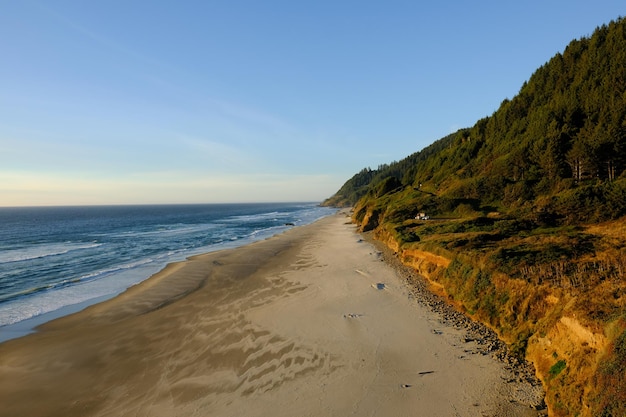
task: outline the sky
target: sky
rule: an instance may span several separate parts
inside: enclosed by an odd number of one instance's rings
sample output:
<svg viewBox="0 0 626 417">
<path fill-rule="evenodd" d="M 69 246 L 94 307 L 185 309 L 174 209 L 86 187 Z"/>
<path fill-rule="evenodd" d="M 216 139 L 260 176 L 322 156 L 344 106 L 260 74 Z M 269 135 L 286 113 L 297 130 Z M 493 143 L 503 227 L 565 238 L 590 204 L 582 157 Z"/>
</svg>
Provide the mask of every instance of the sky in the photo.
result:
<svg viewBox="0 0 626 417">
<path fill-rule="evenodd" d="M 624 1 L 585 0 L 467 1 L 236 0 L 172 1 L 148 0 L 0 0 L 0 206 L 319 201 L 331 196 L 357 171 L 402 159 L 453 132 L 493 113 L 505 98 L 513 98 L 535 70 L 574 40 L 592 34 L 595 28 L 626 14 Z"/>
</svg>

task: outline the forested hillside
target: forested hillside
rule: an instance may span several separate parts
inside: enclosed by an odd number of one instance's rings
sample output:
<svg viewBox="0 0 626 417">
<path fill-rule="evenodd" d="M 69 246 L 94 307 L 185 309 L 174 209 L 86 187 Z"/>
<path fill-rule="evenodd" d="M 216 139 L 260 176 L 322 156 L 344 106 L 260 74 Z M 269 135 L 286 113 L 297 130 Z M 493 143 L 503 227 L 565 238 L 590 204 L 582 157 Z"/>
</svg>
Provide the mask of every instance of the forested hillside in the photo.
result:
<svg viewBox="0 0 626 417">
<path fill-rule="evenodd" d="M 452 134 L 435 142 L 421 151 L 417 152 L 398 162 L 397 161 L 379 166 L 377 170 L 373 170 L 370 168 L 365 168 L 355 175 L 342 186 L 338 192 L 324 202 L 324 205 L 346 207 L 353 206 L 359 199 L 366 195 L 370 188 L 388 178 L 402 179 L 406 183 L 412 183 L 414 175 L 414 167 L 419 166 L 454 142 L 456 134 Z"/>
<path fill-rule="evenodd" d="M 486 206 L 507 210 L 538 207 L 556 219 L 572 222 L 605 220 L 626 214 L 626 91 L 626 23 L 621 19 L 598 28 L 591 37 L 572 41 L 562 54 L 558 54 L 533 74 L 513 99 L 505 99 L 494 114 L 478 121 L 473 127 L 461 130 L 406 158 L 374 170 L 365 169 L 346 183 L 337 194 L 329 199 L 330 203 L 354 204 L 378 183 L 392 175 L 407 187 L 417 187 L 421 184 L 424 189 L 449 198 L 478 210 Z M 453 202 L 446 202 L 444 207 L 432 207 L 434 214 L 444 214 Z"/>
<path fill-rule="evenodd" d="M 434 283 L 442 284 L 449 299 L 469 315 L 493 327 L 516 353 L 532 360 L 547 390 L 547 401 L 552 415 L 626 416 L 626 171 L 626 20 L 621 18 L 597 28 L 591 36 L 575 40 L 534 73 L 514 98 L 504 100 L 496 112 L 408 157 L 375 170 L 366 169 L 351 178 L 327 204 L 354 206 L 354 220 L 393 248 L 405 263 L 413 266 Z M 433 264 L 433 253 L 447 262 Z"/>
</svg>

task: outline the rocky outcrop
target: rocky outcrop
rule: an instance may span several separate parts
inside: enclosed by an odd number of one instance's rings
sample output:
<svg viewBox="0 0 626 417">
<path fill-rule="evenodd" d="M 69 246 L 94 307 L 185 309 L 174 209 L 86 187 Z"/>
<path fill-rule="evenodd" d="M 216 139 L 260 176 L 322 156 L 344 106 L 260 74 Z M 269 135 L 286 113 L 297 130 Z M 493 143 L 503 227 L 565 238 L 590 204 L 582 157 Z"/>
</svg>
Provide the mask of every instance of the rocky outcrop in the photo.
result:
<svg viewBox="0 0 626 417">
<path fill-rule="evenodd" d="M 367 232 L 373 230 L 378 227 L 379 223 L 380 214 L 376 209 L 371 211 L 367 211 L 365 215 L 361 224 L 360 229 L 363 232 Z"/>
</svg>

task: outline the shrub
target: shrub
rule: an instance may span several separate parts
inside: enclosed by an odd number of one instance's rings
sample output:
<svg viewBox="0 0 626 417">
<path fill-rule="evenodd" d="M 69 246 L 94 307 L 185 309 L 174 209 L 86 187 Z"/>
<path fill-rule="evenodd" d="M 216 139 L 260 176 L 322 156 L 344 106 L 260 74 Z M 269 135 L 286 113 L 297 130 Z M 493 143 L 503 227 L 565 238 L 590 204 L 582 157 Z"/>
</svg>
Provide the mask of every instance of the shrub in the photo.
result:
<svg viewBox="0 0 626 417">
<path fill-rule="evenodd" d="M 551 378 L 553 378 L 557 376 L 565 369 L 567 365 L 565 360 L 563 359 L 562 359 L 558 361 L 549 369 L 549 374 Z"/>
</svg>

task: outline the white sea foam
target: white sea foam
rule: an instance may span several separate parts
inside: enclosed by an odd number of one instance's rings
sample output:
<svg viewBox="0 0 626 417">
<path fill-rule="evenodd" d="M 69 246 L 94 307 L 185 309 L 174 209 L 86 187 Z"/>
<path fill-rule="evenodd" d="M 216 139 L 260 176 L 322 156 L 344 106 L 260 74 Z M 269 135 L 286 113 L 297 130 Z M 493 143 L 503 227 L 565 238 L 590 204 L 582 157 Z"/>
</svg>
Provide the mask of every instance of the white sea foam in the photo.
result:
<svg viewBox="0 0 626 417">
<path fill-rule="evenodd" d="M 154 262 L 154 260 L 150 258 L 123 264 L 117 266 L 96 271 L 82 276 L 76 279 L 64 281 L 65 282 L 82 282 L 91 281 L 113 274 L 118 273 L 125 270 L 131 269 Z"/>
<path fill-rule="evenodd" d="M 127 231 L 119 233 L 107 234 L 105 235 L 109 237 L 118 237 L 125 238 L 140 237 L 184 235 L 188 234 L 204 232 L 210 232 L 222 226 L 218 223 L 210 223 L 212 224 L 184 225 L 168 225 L 154 230 L 138 231 Z"/>
<path fill-rule="evenodd" d="M 99 243 L 74 243 L 68 242 L 66 243 L 42 244 L 22 249 L 12 249 L 0 251 L 0 263 L 5 263 L 20 262 L 29 260 L 61 255 L 74 251 L 93 248 L 103 245 Z"/>
<path fill-rule="evenodd" d="M 91 234 L 96 239 L 106 242 L 101 250 L 108 256 L 117 256 L 117 250 L 130 251 L 125 254 L 133 256 L 134 245 L 124 243 L 128 237 L 131 241 L 135 238 L 157 244 L 161 241 L 167 244 L 162 252 L 148 250 L 146 256 L 134 261 L 128 261 L 106 267 L 95 268 L 88 272 L 83 268 L 81 274 L 45 286 L 22 290 L 22 293 L 11 294 L 0 301 L 0 332 L 7 331 L 1 327 L 50 313 L 68 306 L 87 304 L 94 300 L 115 295 L 144 280 L 164 267 L 167 263 L 183 260 L 190 256 L 222 249 L 236 247 L 272 236 L 287 229 L 284 223 L 305 224 L 331 213 L 333 210 L 322 210 L 318 207 L 307 208 L 304 206 L 295 212 L 274 212 L 249 215 L 233 216 L 208 223 L 193 225 L 179 223 L 166 225 L 159 229 L 118 231 L 111 233 Z M 71 251 L 86 250 L 104 245 L 96 242 L 68 242 L 63 243 L 34 245 L 24 250 L 16 249 L 0 250 L 0 264 L 7 264 L 7 270 L 16 269 L 11 263 L 66 254 Z M 211 237 L 205 244 L 198 246 L 193 245 L 194 239 L 179 239 L 177 235 L 185 236 L 205 232 Z M 93 262 L 94 256 L 90 253 L 87 259 L 78 252 L 71 262 Z M 252 230 L 250 224 L 258 221 L 263 222 Z M 46 263 L 47 268 L 57 268 L 54 263 Z M 170 245 L 178 241 L 183 245 L 178 247 Z M 107 238 L 122 238 L 108 243 Z M 67 269 L 65 273 L 70 273 L 72 269 Z"/>
<path fill-rule="evenodd" d="M 89 300 L 107 296 L 113 296 L 140 282 L 164 267 L 165 262 L 154 262 L 150 259 L 127 264 L 123 267 L 113 268 L 86 275 L 77 280 L 66 281 L 69 285 L 56 284 L 45 290 L 28 297 L 20 297 L 0 304 L 0 327 L 13 324 L 44 314 L 52 312 L 66 306 L 82 303 Z M 99 279 L 106 275 L 107 279 Z"/>
<path fill-rule="evenodd" d="M 287 212 L 282 212 L 274 211 L 272 212 L 264 213 L 248 215 L 242 215 L 232 216 L 223 220 L 231 223 L 246 223 L 256 221 L 266 220 L 270 219 L 278 221 L 278 218 L 285 218 L 293 215 L 293 213 Z"/>
</svg>

